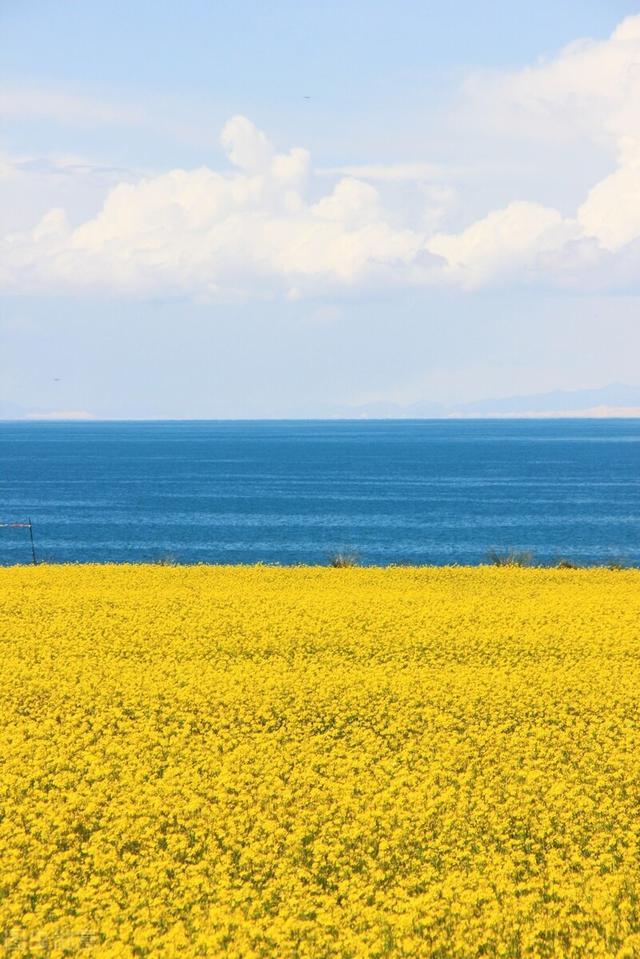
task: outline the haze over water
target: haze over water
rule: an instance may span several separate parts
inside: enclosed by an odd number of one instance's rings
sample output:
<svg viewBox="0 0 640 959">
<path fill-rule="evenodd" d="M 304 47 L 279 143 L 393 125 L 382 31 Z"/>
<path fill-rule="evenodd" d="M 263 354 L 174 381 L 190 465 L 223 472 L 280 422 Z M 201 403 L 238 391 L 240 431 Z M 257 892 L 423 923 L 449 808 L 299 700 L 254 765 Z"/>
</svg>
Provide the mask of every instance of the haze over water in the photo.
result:
<svg viewBox="0 0 640 959">
<path fill-rule="evenodd" d="M 6 521 L 32 516 L 38 558 L 54 562 L 140 562 L 170 557 L 185 563 L 326 563 L 331 553 L 356 550 L 364 564 L 475 564 L 485 561 L 488 550 L 531 549 L 537 561 L 552 562 L 560 556 L 588 564 L 606 563 L 618 558 L 640 566 L 640 420 L 448 421 L 126 422 L 64 423 L 16 422 L 0 424 L 0 518 Z M 0 563 L 30 562 L 27 530 L 0 530 Z"/>
</svg>

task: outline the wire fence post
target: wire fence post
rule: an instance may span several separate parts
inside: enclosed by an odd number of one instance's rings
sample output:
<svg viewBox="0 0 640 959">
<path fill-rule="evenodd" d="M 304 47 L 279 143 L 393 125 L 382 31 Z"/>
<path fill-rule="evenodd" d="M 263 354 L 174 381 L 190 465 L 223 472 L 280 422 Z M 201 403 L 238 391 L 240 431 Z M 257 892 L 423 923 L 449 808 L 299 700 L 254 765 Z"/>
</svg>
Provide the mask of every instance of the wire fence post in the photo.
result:
<svg viewBox="0 0 640 959">
<path fill-rule="evenodd" d="M 38 565 L 36 556 L 33 532 L 33 525 L 30 517 L 28 517 L 26 522 L 22 521 L 14 521 L 0 522 L 0 528 L 8 528 L 12 529 L 21 528 L 28 528 L 29 532 L 33 565 Z"/>
<path fill-rule="evenodd" d="M 28 523 L 29 529 L 33 563 L 35 565 L 37 565 L 37 561 L 36 556 L 34 543 L 33 530 L 32 522 L 30 517 L 28 517 Z"/>
</svg>

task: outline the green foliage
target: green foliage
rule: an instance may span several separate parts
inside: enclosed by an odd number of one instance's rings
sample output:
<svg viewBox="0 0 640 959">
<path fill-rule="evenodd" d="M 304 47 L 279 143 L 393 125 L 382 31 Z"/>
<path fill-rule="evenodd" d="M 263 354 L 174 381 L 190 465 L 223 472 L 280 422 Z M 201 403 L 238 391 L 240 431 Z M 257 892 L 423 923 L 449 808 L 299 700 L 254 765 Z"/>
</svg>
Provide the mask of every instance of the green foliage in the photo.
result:
<svg viewBox="0 0 640 959">
<path fill-rule="evenodd" d="M 155 559 L 151 561 L 153 565 L 166 566 L 175 566 L 179 565 L 178 559 L 172 554 L 164 554 Z"/>
<path fill-rule="evenodd" d="M 505 566 L 514 567 L 512 566 L 527 567 L 533 565 L 533 553 L 529 551 L 509 550 L 505 552 L 501 552 L 497 550 L 490 550 L 487 555 L 487 559 L 489 564 L 497 566 Z"/>
<path fill-rule="evenodd" d="M 358 555 L 354 552 L 339 552 L 329 557 L 329 566 L 336 568 L 343 568 L 356 567 L 360 564 Z"/>
</svg>

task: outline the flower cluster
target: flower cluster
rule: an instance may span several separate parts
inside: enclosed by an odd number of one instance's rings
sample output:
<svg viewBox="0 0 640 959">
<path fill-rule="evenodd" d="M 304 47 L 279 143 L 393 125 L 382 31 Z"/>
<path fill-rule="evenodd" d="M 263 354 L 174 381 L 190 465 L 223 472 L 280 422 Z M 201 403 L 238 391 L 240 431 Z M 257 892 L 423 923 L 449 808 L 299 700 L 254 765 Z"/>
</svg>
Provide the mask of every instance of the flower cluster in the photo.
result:
<svg viewBox="0 0 640 959">
<path fill-rule="evenodd" d="M 43 566 L 0 570 L 0 860 L 0 928 L 7 956 L 178 957 L 452 957 L 635 957 L 640 953 L 640 572 L 497 568 L 349 569 L 247 567 Z"/>
</svg>

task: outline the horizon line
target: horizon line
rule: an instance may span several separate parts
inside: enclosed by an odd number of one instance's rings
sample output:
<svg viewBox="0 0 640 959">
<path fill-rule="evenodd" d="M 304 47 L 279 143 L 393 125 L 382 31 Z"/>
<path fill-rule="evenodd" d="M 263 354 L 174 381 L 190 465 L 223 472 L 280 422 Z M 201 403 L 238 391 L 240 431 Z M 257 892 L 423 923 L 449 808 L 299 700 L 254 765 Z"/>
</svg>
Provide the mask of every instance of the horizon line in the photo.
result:
<svg viewBox="0 0 640 959">
<path fill-rule="evenodd" d="M 484 421 L 579 420 L 588 421 L 623 420 L 640 420 L 640 411 L 627 414 L 608 414 L 592 415 L 578 411 L 569 411 L 565 413 L 516 413 L 471 415 L 467 414 L 440 416 L 329 416 L 214 417 L 101 417 L 95 416 L 78 418 L 72 417 L 31 416 L 25 417 L 0 417 L 0 423 L 25 424 L 33 423 L 42 424 L 68 424 L 89 425 L 99 423 L 155 423 L 178 422 L 191 423 L 196 422 L 237 423 L 320 422 L 324 423 L 339 422 L 361 423 L 372 422 L 452 422 Z"/>
</svg>

